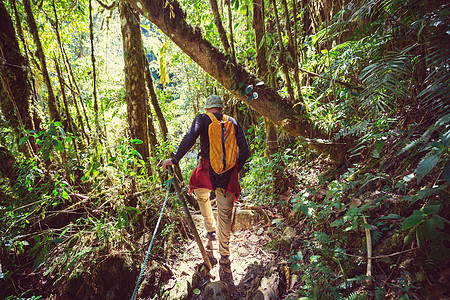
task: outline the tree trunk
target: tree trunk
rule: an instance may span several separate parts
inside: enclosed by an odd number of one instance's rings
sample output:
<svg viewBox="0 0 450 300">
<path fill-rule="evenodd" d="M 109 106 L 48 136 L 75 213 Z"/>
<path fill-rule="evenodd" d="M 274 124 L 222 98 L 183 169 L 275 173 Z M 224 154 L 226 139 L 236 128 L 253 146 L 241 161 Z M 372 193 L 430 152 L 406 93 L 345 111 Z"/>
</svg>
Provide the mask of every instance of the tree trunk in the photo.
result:
<svg viewBox="0 0 450 300">
<path fill-rule="evenodd" d="M 227 0 L 228 13 L 230 37 L 231 49 L 231 54 L 234 62 L 236 62 L 236 57 L 234 44 L 233 31 L 233 27 L 231 5 L 230 0 Z"/>
<path fill-rule="evenodd" d="M 94 112 L 95 134 L 95 143 L 100 142 L 102 135 L 101 129 L 99 121 L 99 113 L 97 93 L 97 81 L 95 61 L 94 48 L 93 22 L 92 15 L 92 0 L 89 0 L 89 21 L 90 19 L 89 27 L 90 37 L 91 51 L 91 55 L 93 79 L 93 104 Z"/>
<path fill-rule="evenodd" d="M 67 68 L 70 72 L 73 78 L 73 74 L 71 68 L 70 63 L 68 59 L 63 45 L 61 39 L 59 31 L 59 21 L 55 4 L 54 0 L 52 0 L 52 5 L 55 19 L 54 22 L 54 27 L 57 39 L 58 45 L 60 49 L 63 62 L 63 66 L 66 62 Z M 62 69 L 60 69 L 55 59 L 55 62 L 59 78 L 60 78 L 60 82 L 63 95 L 64 104 L 66 108 L 66 112 L 70 128 L 72 133 L 76 136 L 78 136 L 78 130 L 74 130 L 74 123 L 68 111 L 69 110 L 67 101 L 65 95 L 65 88 L 66 84 L 63 76 L 62 75 Z M 77 113 L 77 119 L 83 135 L 84 135 L 89 144 L 89 139 L 87 135 L 84 127 L 84 123 L 81 116 L 74 91 L 72 89 L 72 94 Z M 70 82 L 70 75 L 69 80 Z"/>
<path fill-rule="evenodd" d="M 123 43 L 125 66 L 125 84 L 128 120 L 131 139 L 141 139 L 143 143 L 133 145 L 141 155 L 144 160 L 148 162 L 149 152 L 148 125 L 147 94 L 145 85 L 143 53 L 139 16 L 129 4 L 122 0 L 119 3 L 119 11 L 121 22 L 121 27 Z"/>
<path fill-rule="evenodd" d="M 290 99 L 289 99 L 291 104 L 295 103 L 295 98 L 289 74 L 288 64 L 287 64 L 285 56 L 285 52 L 282 35 L 282 31 L 278 14 L 278 12 L 275 0 L 272 0 L 273 11 L 274 11 L 277 30 L 278 36 L 278 41 L 280 49 L 279 52 L 279 63 L 282 67 L 284 75 L 285 75 L 286 85 L 289 95 Z"/>
<path fill-rule="evenodd" d="M 255 39 L 257 52 L 256 54 L 256 58 L 258 70 L 258 74 L 266 83 L 268 78 L 268 71 L 266 55 L 266 45 L 265 40 L 263 40 L 265 34 L 264 27 L 264 4 L 263 0 L 253 0 L 253 26 L 255 33 Z M 266 143 L 266 149 L 269 159 L 278 151 L 277 134 L 276 126 L 265 117 Z"/>
<path fill-rule="evenodd" d="M 214 17 L 216 26 L 218 30 L 221 41 L 224 48 L 225 53 L 229 53 L 230 48 L 225 30 L 223 26 L 220 14 L 219 15 L 217 0 L 209 0 Z"/>
<path fill-rule="evenodd" d="M 31 85 L 31 91 L 32 97 L 30 102 L 31 108 L 30 112 L 31 116 L 31 128 L 34 130 L 40 131 L 39 125 L 42 121 L 33 107 L 33 103 L 37 102 L 38 97 L 36 92 L 34 75 L 30 67 L 30 63 L 28 54 L 29 52 L 25 39 L 22 26 L 22 20 L 18 12 L 16 5 L 16 0 L 11 1 L 14 12 L 15 19 L 16 25 L 16 29 L 17 31 L 23 46 L 26 64 L 27 67 L 30 73 L 28 77 L 30 81 Z M 36 154 L 37 151 L 37 146 L 35 138 L 31 138 L 30 141 L 33 149 Z M 33 122 L 35 117 L 36 121 L 37 122 Z"/>
<path fill-rule="evenodd" d="M 143 15 L 158 27 L 193 60 L 235 96 L 255 110 L 272 121 L 286 131 L 299 138 L 316 139 L 328 139 L 328 134 L 315 127 L 313 123 L 307 116 L 305 111 L 301 109 L 300 105 L 294 107 L 285 101 L 273 88 L 261 84 L 255 85 L 261 81 L 243 68 L 235 64 L 233 60 L 222 53 L 209 42 L 203 38 L 200 32 L 196 31 L 186 23 L 183 12 L 177 1 L 171 2 L 174 14 L 171 18 L 171 8 L 165 5 L 165 0 L 127 0 Z M 346 146 L 341 143 L 337 146 L 310 140 L 309 145 L 318 151 L 330 154 L 333 159 L 341 159 L 346 152 Z M 248 101 L 249 94 L 241 93 L 242 89 L 236 88 L 232 90 L 231 88 L 243 82 L 244 88 L 250 85 L 254 86 L 252 91 L 259 96 Z"/>
<path fill-rule="evenodd" d="M 26 60 L 21 54 L 12 21 L 2 2 L 0 5 L 0 36 L 0 58 L 2 62 L 0 65 L 0 107 L 5 118 L 8 122 L 17 138 L 17 142 L 20 142 L 22 128 L 29 130 L 33 129 L 29 100 L 30 96 L 30 87 L 27 79 L 27 65 Z M 19 145 L 19 149 L 27 154 L 27 148 Z"/>
<path fill-rule="evenodd" d="M 283 3 L 285 14 L 286 29 L 289 41 L 289 45 L 288 50 L 291 56 L 292 60 L 292 64 L 294 71 L 294 79 L 296 83 L 297 89 L 298 98 L 297 100 L 301 103 L 303 103 L 303 100 L 299 78 L 299 72 L 297 55 L 297 51 L 295 45 L 294 36 L 296 39 L 296 35 L 293 36 L 291 26 L 289 11 L 287 3 L 287 0 L 282 0 Z M 294 16 L 294 27 L 296 27 L 296 23 L 295 22 L 296 18 Z M 294 10 L 294 14 L 295 16 L 296 9 Z M 295 4 L 295 0 L 293 1 Z"/>
<path fill-rule="evenodd" d="M 66 116 L 67 126 L 65 126 L 65 130 L 70 132 L 76 137 L 78 136 L 77 132 L 74 130 L 73 125 L 73 121 L 70 112 L 69 107 L 69 103 L 68 103 L 65 91 L 65 83 L 63 75 L 61 71 L 57 59 L 56 61 L 56 58 L 54 62 L 56 67 L 57 73 L 59 79 L 62 97 Z M 72 143 L 74 147 L 76 158 L 77 156 L 77 160 L 80 164 L 80 161 L 78 153 L 79 153 L 77 144 L 77 140 L 76 138 L 72 138 Z"/>
<path fill-rule="evenodd" d="M 255 39 L 256 59 L 258 71 L 258 75 L 265 81 L 267 81 L 267 77 L 268 73 L 266 53 L 266 39 L 264 39 L 265 32 L 264 27 L 264 0 L 253 0 L 253 26 L 255 33 Z"/>
<path fill-rule="evenodd" d="M 23 2 L 25 10 L 27 16 L 27 20 L 31 34 L 36 45 L 37 55 L 39 59 L 41 65 L 41 69 L 44 82 L 47 88 L 48 96 L 47 104 L 50 120 L 55 121 L 61 121 L 61 119 L 57 104 L 56 98 L 54 94 L 50 79 L 47 68 L 45 55 L 42 46 L 39 36 L 37 27 L 32 10 L 30 0 L 24 0 Z"/>
<path fill-rule="evenodd" d="M 166 121 L 163 114 L 156 95 L 153 83 L 153 79 L 150 71 L 149 64 L 149 63 L 145 55 L 143 59 L 144 61 L 145 75 L 146 81 L 148 92 L 149 90 L 150 101 L 156 114 L 163 139 L 165 141 L 167 140 L 168 132 Z"/>
</svg>

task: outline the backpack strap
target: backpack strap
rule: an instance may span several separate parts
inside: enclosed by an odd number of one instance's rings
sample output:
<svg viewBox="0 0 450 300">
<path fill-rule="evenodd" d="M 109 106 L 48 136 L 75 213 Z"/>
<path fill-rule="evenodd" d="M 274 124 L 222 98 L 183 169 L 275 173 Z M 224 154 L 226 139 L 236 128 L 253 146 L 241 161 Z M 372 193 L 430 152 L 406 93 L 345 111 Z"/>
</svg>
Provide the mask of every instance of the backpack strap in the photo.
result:
<svg viewBox="0 0 450 300">
<path fill-rule="evenodd" d="M 218 120 L 214 114 L 212 113 L 206 113 L 206 115 L 208 115 L 212 122 L 213 122 L 217 120 L 218 122 Z M 229 120 L 229 116 L 225 114 L 223 114 L 223 118 L 222 119 L 224 122 Z"/>
<path fill-rule="evenodd" d="M 208 116 L 212 122 L 217 121 L 218 121 L 218 120 L 214 114 L 212 113 L 206 113 L 207 116 L 208 114 Z"/>
</svg>

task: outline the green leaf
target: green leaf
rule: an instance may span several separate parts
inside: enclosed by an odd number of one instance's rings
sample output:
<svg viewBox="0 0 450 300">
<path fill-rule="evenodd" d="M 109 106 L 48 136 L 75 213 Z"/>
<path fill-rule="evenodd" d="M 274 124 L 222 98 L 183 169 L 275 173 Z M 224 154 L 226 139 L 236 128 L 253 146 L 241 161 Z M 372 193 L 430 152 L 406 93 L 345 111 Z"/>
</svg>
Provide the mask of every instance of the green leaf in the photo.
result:
<svg viewBox="0 0 450 300">
<path fill-rule="evenodd" d="M 437 233 L 436 229 L 437 225 L 435 222 L 435 219 L 427 219 L 423 224 L 423 231 L 426 238 L 426 240 L 434 239 L 437 237 Z"/>
<path fill-rule="evenodd" d="M 425 239 L 423 230 L 416 230 L 416 241 L 419 248 L 423 250 L 425 245 Z"/>
<path fill-rule="evenodd" d="M 344 221 L 341 217 L 340 219 L 337 219 L 330 224 L 331 227 L 341 227 L 339 226 L 343 225 Z"/>
<path fill-rule="evenodd" d="M 279 229 L 283 229 L 283 222 L 279 219 L 275 219 L 271 222 L 275 224 L 276 224 Z"/>
<path fill-rule="evenodd" d="M 244 82 L 240 82 L 238 86 L 240 88 L 242 88 L 244 86 Z"/>
<path fill-rule="evenodd" d="M 258 50 L 259 48 L 260 50 L 263 45 L 265 40 L 265 35 L 261 40 L 258 46 Z"/>
<path fill-rule="evenodd" d="M 52 140 L 52 143 L 56 148 L 59 144 L 57 140 Z"/>
<path fill-rule="evenodd" d="M 41 264 L 44 260 L 47 253 L 46 249 L 43 249 L 33 262 L 33 270 L 36 270 Z"/>
<path fill-rule="evenodd" d="M 138 145 L 138 144 L 142 144 L 144 142 L 142 140 L 138 139 L 134 139 L 130 141 L 132 142 L 131 143 Z"/>
<path fill-rule="evenodd" d="M 377 140 L 375 143 L 375 148 L 372 155 L 375 158 L 379 158 L 381 151 L 385 143 L 385 140 L 381 139 L 382 140 Z"/>
<path fill-rule="evenodd" d="M 431 218 L 436 225 L 436 227 L 440 229 L 444 229 L 444 223 L 443 219 L 439 216 L 437 215 L 433 215 Z"/>
<path fill-rule="evenodd" d="M 370 225 L 366 223 L 363 223 L 361 224 L 363 228 L 370 230 L 371 229 Z"/>
<path fill-rule="evenodd" d="M 428 214 L 433 214 L 437 213 L 440 209 L 440 205 L 439 204 L 437 205 L 428 205 L 422 208 L 421 211 L 424 213 L 430 215 Z"/>
<path fill-rule="evenodd" d="M 412 243 L 413 239 L 413 234 L 412 233 L 408 234 L 407 236 L 405 236 L 404 240 L 404 244 L 407 245 L 411 243 Z"/>
<path fill-rule="evenodd" d="M 58 129 L 63 137 L 65 137 L 66 134 L 63 128 L 62 127 L 58 127 Z"/>
<path fill-rule="evenodd" d="M 30 136 L 26 136 L 22 137 L 19 141 L 19 146 L 21 146 L 26 143 L 29 137 Z"/>
<path fill-rule="evenodd" d="M 197 288 L 196 287 L 193 291 L 193 293 L 196 295 L 198 295 L 202 292 Z"/>
<path fill-rule="evenodd" d="M 145 24 L 140 24 L 142 28 L 146 29 L 150 31 L 150 26 Z"/>
<path fill-rule="evenodd" d="M 413 173 L 410 174 L 403 177 L 403 181 L 408 182 L 414 178 L 415 174 Z"/>
<path fill-rule="evenodd" d="M 406 230 L 407 229 L 415 226 L 419 224 L 423 221 L 423 216 L 422 212 L 415 210 L 412 215 L 404 220 L 402 224 L 402 230 Z"/>
<path fill-rule="evenodd" d="M 402 217 L 396 214 L 390 214 L 386 216 L 381 217 L 383 218 L 381 219 L 397 219 Z"/>
<path fill-rule="evenodd" d="M 419 184 L 423 178 L 424 177 L 435 167 L 438 162 L 440 158 L 440 155 L 432 155 L 423 159 L 419 164 L 415 172 L 417 176 L 417 184 Z"/>
<path fill-rule="evenodd" d="M 64 240 L 61 238 L 57 238 L 53 240 L 56 244 L 59 244 L 63 242 Z"/>
<path fill-rule="evenodd" d="M 443 144 L 446 147 L 444 148 L 448 148 L 449 147 L 450 137 L 450 129 L 448 130 L 447 131 L 443 133 L 441 140 Z"/>
<path fill-rule="evenodd" d="M 443 175 L 445 179 L 449 182 L 450 182 L 450 158 L 446 163 L 443 170 Z"/>
<path fill-rule="evenodd" d="M 242 5 L 240 8 L 240 13 L 244 16 L 246 16 L 248 12 L 248 10 L 247 5 Z"/>
</svg>

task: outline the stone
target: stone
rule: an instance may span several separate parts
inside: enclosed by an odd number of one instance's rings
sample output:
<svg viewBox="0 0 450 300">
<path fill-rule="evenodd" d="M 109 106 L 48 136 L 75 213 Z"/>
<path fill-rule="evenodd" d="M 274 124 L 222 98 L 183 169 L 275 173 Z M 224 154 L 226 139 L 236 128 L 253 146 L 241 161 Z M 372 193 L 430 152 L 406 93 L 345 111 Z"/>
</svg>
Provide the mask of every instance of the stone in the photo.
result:
<svg viewBox="0 0 450 300">
<path fill-rule="evenodd" d="M 278 291 L 280 278 L 277 272 L 273 272 L 271 276 L 262 278 L 260 284 L 260 286 L 254 298 L 252 299 L 257 300 L 276 300 L 280 299 L 278 295 Z"/>
<path fill-rule="evenodd" d="M 249 250 L 248 250 L 245 248 L 240 247 L 237 251 L 238 253 L 241 257 L 245 257 L 249 255 L 250 254 Z"/>
<path fill-rule="evenodd" d="M 220 281 L 210 282 L 205 288 L 204 293 L 204 299 L 213 300 L 229 300 L 231 299 L 230 292 L 228 287 L 224 282 Z"/>
<path fill-rule="evenodd" d="M 163 299 L 172 300 L 186 299 L 188 294 L 188 281 L 186 280 L 178 280 L 177 282 L 176 280 L 174 287 L 167 292 L 163 294 Z"/>
<path fill-rule="evenodd" d="M 252 228 L 258 224 L 260 218 L 259 214 L 252 210 L 244 210 L 236 209 L 234 218 L 234 222 L 232 226 L 232 231 L 243 230 L 251 229 Z"/>
</svg>

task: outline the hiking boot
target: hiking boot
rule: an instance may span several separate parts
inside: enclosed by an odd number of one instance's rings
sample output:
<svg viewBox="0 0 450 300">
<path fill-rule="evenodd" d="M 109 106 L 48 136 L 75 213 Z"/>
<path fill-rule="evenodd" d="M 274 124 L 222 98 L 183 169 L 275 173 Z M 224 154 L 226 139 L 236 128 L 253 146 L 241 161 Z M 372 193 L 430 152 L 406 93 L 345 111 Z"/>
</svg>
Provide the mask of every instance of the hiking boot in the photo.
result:
<svg viewBox="0 0 450 300">
<path fill-rule="evenodd" d="M 219 261 L 220 264 L 223 265 L 230 265 L 231 263 L 231 262 L 228 255 L 221 255 L 221 257 Z"/>
<path fill-rule="evenodd" d="M 204 236 L 210 241 L 215 241 L 216 239 L 216 234 L 213 230 L 213 232 L 206 232 L 208 233 Z"/>
<path fill-rule="evenodd" d="M 230 286 L 230 282 L 233 286 L 234 285 L 232 277 L 231 262 L 228 255 L 221 255 L 221 257 L 219 261 L 219 276 L 221 280 L 225 282 Z"/>
</svg>

